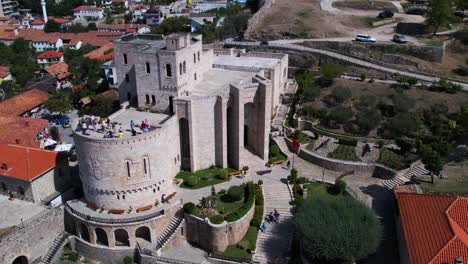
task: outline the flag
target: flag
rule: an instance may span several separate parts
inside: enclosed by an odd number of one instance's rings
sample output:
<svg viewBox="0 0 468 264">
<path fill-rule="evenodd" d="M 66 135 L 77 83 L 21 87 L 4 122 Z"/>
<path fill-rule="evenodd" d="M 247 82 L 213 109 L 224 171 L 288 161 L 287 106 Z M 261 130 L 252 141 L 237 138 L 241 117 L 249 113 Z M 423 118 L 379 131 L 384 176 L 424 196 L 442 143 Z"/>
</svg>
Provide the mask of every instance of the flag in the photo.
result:
<svg viewBox="0 0 468 264">
<path fill-rule="evenodd" d="M 300 147 L 300 143 L 297 141 L 298 140 L 294 138 L 292 142 L 292 147 L 296 149 L 298 149 Z"/>
</svg>

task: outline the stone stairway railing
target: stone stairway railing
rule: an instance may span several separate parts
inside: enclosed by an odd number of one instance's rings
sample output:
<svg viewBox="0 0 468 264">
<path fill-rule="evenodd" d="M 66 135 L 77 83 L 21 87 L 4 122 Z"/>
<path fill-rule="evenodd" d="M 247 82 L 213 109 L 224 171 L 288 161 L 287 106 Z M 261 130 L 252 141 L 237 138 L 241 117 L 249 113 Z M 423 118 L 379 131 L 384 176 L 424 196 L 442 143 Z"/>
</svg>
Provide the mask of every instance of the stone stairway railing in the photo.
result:
<svg viewBox="0 0 468 264">
<path fill-rule="evenodd" d="M 159 253 L 170 240 L 175 236 L 177 232 L 181 227 L 184 221 L 183 212 L 182 210 L 179 210 L 174 216 L 168 226 L 157 240 L 156 251 Z"/>
</svg>

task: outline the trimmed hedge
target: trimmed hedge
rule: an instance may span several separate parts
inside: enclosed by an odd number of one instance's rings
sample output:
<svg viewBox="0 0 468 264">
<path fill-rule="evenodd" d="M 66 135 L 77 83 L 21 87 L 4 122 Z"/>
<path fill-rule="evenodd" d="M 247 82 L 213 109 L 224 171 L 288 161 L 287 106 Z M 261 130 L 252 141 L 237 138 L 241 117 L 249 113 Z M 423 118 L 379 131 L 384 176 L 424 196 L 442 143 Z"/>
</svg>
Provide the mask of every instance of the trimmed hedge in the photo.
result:
<svg viewBox="0 0 468 264">
<path fill-rule="evenodd" d="M 338 142 L 339 144 L 353 146 L 357 146 L 357 140 L 351 139 L 340 138 Z"/>
<path fill-rule="evenodd" d="M 185 204 L 184 203 L 183 208 L 184 212 L 188 214 L 193 214 L 195 211 L 196 207 L 194 203 L 190 202 L 189 202 Z"/>
<path fill-rule="evenodd" d="M 190 187 L 193 187 L 197 185 L 199 181 L 199 179 L 195 176 L 189 176 L 186 181 L 186 185 Z"/>
<path fill-rule="evenodd" d="M 229 173 L 225 170 L 222 170 L 220 174 L 216 175 L 217 178 L 223 180 L 227 179 L 229 177 Z"/>
<path fill-rule="evenodd" d="M 239 201 L 243 198 L 244 194 L 244 188 L 241 186 L 231 186 L 228 190 L 228 196 L 230 197 L 231 201 Z"/>
<path fill-rule="evenodd" d="M 214 224 L 219 224 L 223 223 L 224 219 L 222 215 L 218 214 L 217 214 L 215 215 L 214 215 L 210 217 L 209 218 L 210 222 Z"/>
</svg>

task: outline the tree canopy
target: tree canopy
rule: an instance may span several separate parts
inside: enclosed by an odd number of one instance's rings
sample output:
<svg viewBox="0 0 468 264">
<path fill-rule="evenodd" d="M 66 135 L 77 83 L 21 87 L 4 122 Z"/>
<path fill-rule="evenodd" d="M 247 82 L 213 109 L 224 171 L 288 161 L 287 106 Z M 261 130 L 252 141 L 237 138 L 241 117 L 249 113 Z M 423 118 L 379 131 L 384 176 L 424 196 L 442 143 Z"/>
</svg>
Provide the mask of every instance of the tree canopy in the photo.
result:
<svg viewBox="0 0 468 264">
<path fill-rule="evenodd" d="M 55 92 L 50 94 L 49 93 L 49 97 L 45 104 L 46 109 L 50 111 L 51 112 L 65 113 L 73 109 L 72 108 L 71 102 L 67 95 L 63 92 Z"/>
<path fill-rule="evenodd" d="M 153 27 L 152 26 L 151 32 L 157 34 L 162 34 L 167 35 L 173 33 L 181 32 L 185 32 L 189 31 L 189 27 L 186 26 L 189 24 L 189 20 L 187 17 L 183 16 L 177 16 L 175 17 L 170 17 L 164 20 L 163 21 L 160 25 Z"/>
<path fill-rule="evenodd" d="M 356 200 L 352 198 L 344 196 L 317 195 L 303 204 L 300 209 L 295 220 L 296 229 L 304 251 L 305 256 L 315 262 L 338 263 L 346 263 L 362 259 L 376 251 L 380 243 L 382 235 L 382 229 L 381 224 L 372 210 Z"/>
<path fill-rule="evenodd" d="M 453 5 L 452 0 L 429 0 L 427 4 L 427 14 L 426 12 L 427 23 L 433 27 L 433 34 L 435 35 L 438 31 L 440 27 L 448 25 L 451 20 L 453 16 Z"/>
<path fill-rule="evenodd" d="M 36 51 L 30 45 L 30 43 L 22 38 L 17 38 L 10 46 L 0 45 L 0 54 L 2 54 L 0 57 L 0 64 L 10 66 L 10 71 L 15 78 L 17 83 L 24 86 L 27 81 L 34 80 L 35 76 L 34 72 L 38 69 L 38 65 L 36 63 L 34 55 Z"/>
</svg>

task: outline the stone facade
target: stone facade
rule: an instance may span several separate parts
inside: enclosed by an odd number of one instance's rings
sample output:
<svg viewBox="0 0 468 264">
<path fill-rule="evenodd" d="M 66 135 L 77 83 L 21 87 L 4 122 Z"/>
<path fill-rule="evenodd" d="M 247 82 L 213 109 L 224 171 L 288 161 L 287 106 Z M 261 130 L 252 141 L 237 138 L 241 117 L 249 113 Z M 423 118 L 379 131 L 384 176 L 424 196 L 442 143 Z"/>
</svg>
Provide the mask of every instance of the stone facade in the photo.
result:
<svg viewBox="0 0 468 264">
<path fill-rule="evenodd" d="M 245 216 L 234 222 L 224 222 L 220 224 L 214 224 L 209 221 L 209 219 L 202 219 L 196 216 L 185 214 L 186 228 L 186 234 L 187 240 L 197 245 L 206 251 L 211 252 L 222 252 L 226 250 L 227 246 L 236 244 L 242 240 L 249 229 L 250 223 L 253 217 L 255 206 L 253 205 Z"/>
<path fill-rule="evenodd" d="M 61 234 L 64 230 L 64 217 L 63 208 L 56 208 L 44 211 L 38 215 L 24 222 L 22 226 L 17 227 L 10 233 L 1 237 L 0 240 L 0 263 L 10 264 L 16 259 L 20 259 L 23 255 L 28 262 L 31 263 L 35 260 L 44 255 L 52 245 L 55 238 Z"/>
</svg>

